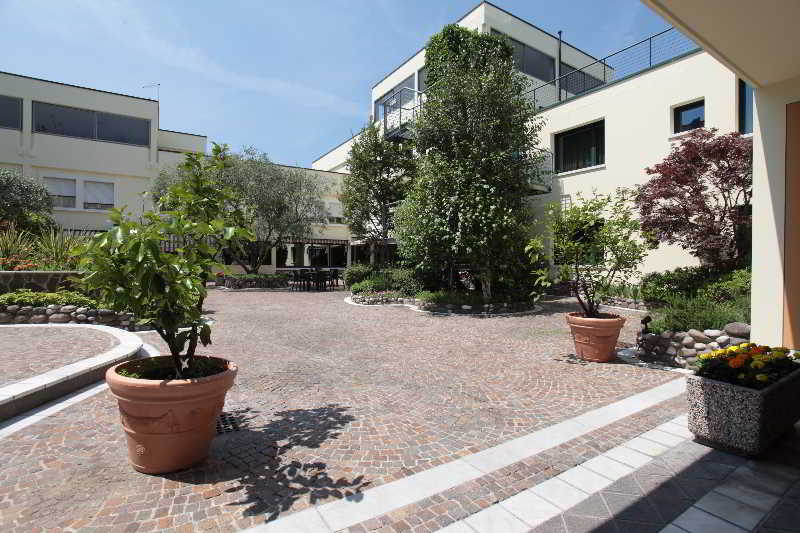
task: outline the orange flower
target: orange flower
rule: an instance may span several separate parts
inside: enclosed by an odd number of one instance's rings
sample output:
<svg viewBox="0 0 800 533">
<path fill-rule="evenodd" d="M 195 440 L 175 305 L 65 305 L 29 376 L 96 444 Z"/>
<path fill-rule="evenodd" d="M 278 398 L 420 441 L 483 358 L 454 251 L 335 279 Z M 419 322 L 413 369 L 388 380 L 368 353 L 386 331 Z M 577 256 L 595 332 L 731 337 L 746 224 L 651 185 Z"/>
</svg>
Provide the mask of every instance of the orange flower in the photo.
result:
<svg viewBox="0 0 800 533">
<path fill-rule="evenodd" d="M 744 358 L 737 357 L 732 359 L 728 362 L 728 365 L 732 368 L 739 368 L 743 366 L 745 362 Z"/>
</svg>

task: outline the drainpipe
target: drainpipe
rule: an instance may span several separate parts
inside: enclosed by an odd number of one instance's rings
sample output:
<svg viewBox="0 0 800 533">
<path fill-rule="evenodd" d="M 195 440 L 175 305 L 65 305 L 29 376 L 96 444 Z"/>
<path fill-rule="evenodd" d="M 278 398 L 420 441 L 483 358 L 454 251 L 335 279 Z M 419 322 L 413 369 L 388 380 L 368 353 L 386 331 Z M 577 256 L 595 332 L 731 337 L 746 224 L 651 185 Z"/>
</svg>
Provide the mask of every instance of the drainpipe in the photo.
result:
<svg viewBox="0 0 800 533">
<path fill-rule="evenodd" d="M 562 38 L 562 32 L 560 29 L 558 32 L 558 40 L 557 59 L 555 67 L 556 71 L 556 88 L 558 96 L 558 101 L 561 102 L 561 70 Z"/>
</svg>

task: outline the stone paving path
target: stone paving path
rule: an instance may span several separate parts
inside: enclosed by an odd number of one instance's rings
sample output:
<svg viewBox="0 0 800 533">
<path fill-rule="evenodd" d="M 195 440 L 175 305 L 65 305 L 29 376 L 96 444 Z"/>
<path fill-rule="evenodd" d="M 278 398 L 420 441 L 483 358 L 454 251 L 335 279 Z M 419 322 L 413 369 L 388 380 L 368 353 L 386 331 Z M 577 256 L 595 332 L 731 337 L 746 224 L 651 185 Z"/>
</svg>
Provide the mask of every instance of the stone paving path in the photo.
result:
<svg viewBox="0 0 800 533">
<path fill-rule="evenodd" d="M 119 341 L 113 336 L 105 332 L 83 328 L 60 326 L 55 327 L 30 325 L 32 326 L 10 326 L 0 328 L 0 387 L 20 381 L 89 357 L 96 356 L 113 348 Z"/>
<path fill-rule="evenodd" d="M 568 301 L 546 303 L 542 312 L 532 316 L 484 319 L 462 316 L 436 317 L 401 308 L 364 308 L 344 304 L 342 293 L 231 293 L 212 291 L 206 304 L 216 321 L 212 344 L 200 351 L 233 359 L 241 367 L 237 386 L 230 392 L 226 409 L 240 429 L 217 438 L 210 461 L 189 471 L 163 476 L 136 475 L 129 467 L 115 403 L 105 391 L 0 440 L 0 531 L 31 531 L 34 527 L 94 531 L 233 531 L 405 477 L 488 448 L 675 379 L 674 373 L 622 364 L 587 364 L 571 356 L 572 344 L 563 315 L 576 307 Z M 615 445 L 614 429 L 570 445 L 576 457 Z M 632 343 L 640 313 L 632 313 L 621 340 Z M 550 468 L 537 464 L 526 475 L 532 477 Z M 566 452 L 553 463 L 575 461 Z M 158 342 L 154 334 L 142 334 L 146 342 Z M 673 413 L 667 405 L 656 420 Z"/>
</svg>

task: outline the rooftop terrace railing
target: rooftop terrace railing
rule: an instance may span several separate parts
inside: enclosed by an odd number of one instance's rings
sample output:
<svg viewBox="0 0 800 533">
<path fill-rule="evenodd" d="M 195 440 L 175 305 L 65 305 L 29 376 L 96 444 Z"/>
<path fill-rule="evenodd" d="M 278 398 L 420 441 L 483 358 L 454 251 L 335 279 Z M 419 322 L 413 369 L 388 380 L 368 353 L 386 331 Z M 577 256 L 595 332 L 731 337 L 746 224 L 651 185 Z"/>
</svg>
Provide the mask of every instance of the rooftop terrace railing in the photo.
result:
<svg viewBox="0 0 800 533">
<path fill-rule="evenodd" d="M 563 73 L 558 78 L 532 88 L 529 93 L 537 109 L 544 109 L 606 85 L 619 81 L 699 49 L 695 43 L 674 28 L 669 28 L 578 69 Z"/>
</svg>

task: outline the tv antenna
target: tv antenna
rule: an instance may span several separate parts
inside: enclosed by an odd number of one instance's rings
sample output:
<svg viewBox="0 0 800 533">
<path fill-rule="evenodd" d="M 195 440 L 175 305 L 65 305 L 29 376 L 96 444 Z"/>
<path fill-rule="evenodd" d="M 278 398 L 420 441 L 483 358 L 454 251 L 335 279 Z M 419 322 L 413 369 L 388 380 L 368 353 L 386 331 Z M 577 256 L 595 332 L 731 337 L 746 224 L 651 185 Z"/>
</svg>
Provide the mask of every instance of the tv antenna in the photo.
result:
<svg viewBox="0 0 800 533">
<path fill-rule="evenodd" d="M 160 101 L 160 83 L 155 83 L 147 85 L 146 85 L 141 88 L 154 88 L 156 89 L 157 97 L 157 101 Z"/>
</svg>

